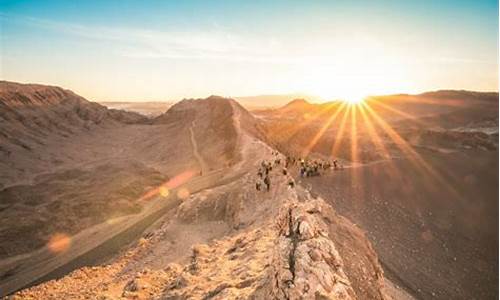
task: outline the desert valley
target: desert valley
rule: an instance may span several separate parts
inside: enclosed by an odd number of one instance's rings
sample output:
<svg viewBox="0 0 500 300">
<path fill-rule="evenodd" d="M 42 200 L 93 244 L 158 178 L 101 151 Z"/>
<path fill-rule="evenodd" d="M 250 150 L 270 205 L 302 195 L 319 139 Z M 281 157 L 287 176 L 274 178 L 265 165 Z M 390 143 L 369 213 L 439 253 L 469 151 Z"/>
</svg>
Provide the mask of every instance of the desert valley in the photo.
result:
<svg viewBox="0 0 500 300">
<path fill-rule="evenodd" d="M 336 101 L 314 104 L 305 99 L 291 99 L 285 106 L 246 108 L 235 100 L 214 95 L 204 99 L 188 99 L 166 105 L 148 105 L 147 114 L 140 105 L 123 110 L 94 103 L 62 87 L 2 81 L 0 87 L 0 294 L 15 299 L 336 299 L 489 299 L 498 294 L 498 94 L 448 90 L 409 95 L 373 96 L 358 104 Z M 319 171 L 319 176 L 302 176 L 299 163 L 288 164 L 291 159 L 336 163 Z M 255 189 L 263 163 L 271 163 L 269 191 Z"/>
</svg>

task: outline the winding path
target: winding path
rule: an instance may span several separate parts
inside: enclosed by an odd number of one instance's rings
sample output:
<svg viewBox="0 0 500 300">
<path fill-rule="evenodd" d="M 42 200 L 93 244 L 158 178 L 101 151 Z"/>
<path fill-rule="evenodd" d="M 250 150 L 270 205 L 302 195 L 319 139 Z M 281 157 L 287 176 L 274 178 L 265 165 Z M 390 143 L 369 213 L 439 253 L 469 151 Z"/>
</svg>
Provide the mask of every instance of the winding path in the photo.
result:
<svg viewBox="0 0 500 300">
<path fill-rule="evenodd" d="M 208 166 L 200 154 L 198 150 L 198 146 L 195 138 L 194 135 L 193 127 L 195 126 L 195 121 L 193 121 L 189 129 L 190 130 L 190 134 L 191 142 L 193 150 L 193 154 L 198 162 L 200 166 L 201 172 L 201 174 L 206 174 L 209 170 Z"/>
</svg>

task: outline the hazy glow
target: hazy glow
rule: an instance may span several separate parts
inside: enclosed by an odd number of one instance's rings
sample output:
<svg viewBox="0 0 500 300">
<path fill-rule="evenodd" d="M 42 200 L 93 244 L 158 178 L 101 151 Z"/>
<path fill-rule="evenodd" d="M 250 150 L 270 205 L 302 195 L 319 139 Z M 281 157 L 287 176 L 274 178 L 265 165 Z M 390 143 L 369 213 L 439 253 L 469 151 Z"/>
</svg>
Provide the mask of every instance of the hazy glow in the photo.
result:
<svg viewBox="0 0 500 300">
<path fill-rule="evenodd" d="M 365 99 L 366 98 L 362 96 L 356 97 L 357 96 L 353 96 L 345 99 L 342 99 L 342 101 L 351 105 L 356 105 L 362 103 Z"/>
<path fill-rule="evenodd" d="M 185 199 L 189 198 L 190 194 L 189 190 L 186 188 L 180 188 L 178 192 L 177 191 L 177 196 L 181 199 L 185 200 Z"/>
</svg>

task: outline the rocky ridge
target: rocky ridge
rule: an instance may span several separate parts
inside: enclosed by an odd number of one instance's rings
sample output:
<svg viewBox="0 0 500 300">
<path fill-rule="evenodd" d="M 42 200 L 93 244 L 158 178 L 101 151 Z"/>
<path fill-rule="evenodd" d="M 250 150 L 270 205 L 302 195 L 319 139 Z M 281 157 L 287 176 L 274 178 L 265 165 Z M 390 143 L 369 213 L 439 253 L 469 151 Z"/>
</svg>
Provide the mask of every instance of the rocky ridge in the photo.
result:
<svg viewBox="0 0 500 300">
<path fill-rule="evenodd" d="M 17 293 L 13 299 L 40 299 L 51 295 L 55 299 L 85 299 L 89 297 L 100 299 L 366 299 L 387 299 L 383 279 L 383 273 L 370 246 L 360 231 L 351 224 L 335 233 L 331 229 L 342 219 L 320 198 L 314 199 L 306 191 L 299 188 L 298 192 L 289 189 L 279 204 L 267 202 L 268 210 L 277 212 L 278 218 L 260 220 L 259 225 L 246 227 L 242 230 L 237 230 L 225 237 L 193 246 L 185 262 L 169 263 L 162 268 L 130 266 L 145 257 L 163 238 L 168 225 L 164 225 L 157 230 L 140 240 L 137 244 L 115 261 L 107 265 L 80 269 L 59 280 L 55 280 Z M 350 247 L 354 244 L 339 245 L 332 233 L 338 235 L 349 235 L 367 248 L 350 248 L 350 252 L 360 257 L 355 261 L 346 262 L 339 247 Z M 240 224 L 245 208 L 232 208 L 232 223 Z M 192 209 L 195 201 L 197 207 L 207 200 L 193 198 L 183 203 Z M 177 212 L 178 217 L 186 212 L 182 206 Z M 236 204 L 227 202 L 230 207 Z"/>
</svg>

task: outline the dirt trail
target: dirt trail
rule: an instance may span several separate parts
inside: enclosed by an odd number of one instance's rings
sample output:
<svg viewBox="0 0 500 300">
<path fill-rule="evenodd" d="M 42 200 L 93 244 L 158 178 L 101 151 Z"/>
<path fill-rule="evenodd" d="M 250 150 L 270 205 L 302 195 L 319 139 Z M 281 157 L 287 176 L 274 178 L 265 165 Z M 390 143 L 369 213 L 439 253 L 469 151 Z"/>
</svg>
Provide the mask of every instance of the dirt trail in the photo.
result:
<svg viewBox="0 0 500 300">
<path fill-rule="evenodd" d="M 260 161 L 272 158 L 271 157 L 270 154 L 272 150 L 268 145 L 264 143 L 260 140 L 253 137 L 243 130 L 241 124 L 241 111 L 237 106 L 237 102 L 230 102 L 233 110 L 233 115 L 232 117 L 234 126 L 237 132 L 237 147 L 240 151 L 241 158 L 240 159 L 239 167 L 234 168 L 237 169 L 251 169 L 255 167 Z"/>
<path fill-rule="evenodd" d="M 209 169 L 208 166 L 200 154 L 198 150 L 198 146 L 195 138 L 194 135 L 193 127 L 195 126 L 195 121 L 193 121 L 189 129 L 190 131 L 190 136 L 191 142 L 193 149 L 193 153 L 198 162 L 200 166 L 201 172 L 201 174 L 205 174 L 207 173 Z"/>
</svg>

